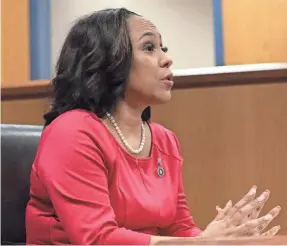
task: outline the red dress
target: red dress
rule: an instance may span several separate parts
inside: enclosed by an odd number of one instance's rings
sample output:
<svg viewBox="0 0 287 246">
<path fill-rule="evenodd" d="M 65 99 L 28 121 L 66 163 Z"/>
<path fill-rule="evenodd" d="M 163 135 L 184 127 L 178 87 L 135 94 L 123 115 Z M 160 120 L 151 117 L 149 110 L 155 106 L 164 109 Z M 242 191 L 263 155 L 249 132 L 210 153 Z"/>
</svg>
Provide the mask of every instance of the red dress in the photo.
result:
<svg viewBox="0 0 287 246">
<path fill-rule="evenodd" d="M 137 159 L 125 151 L 95 114 L 82 110 L 72 110 L 61 115 L 56 119 L 43 131 L 31 173 L 30 201 L 27 206 L 26 219 L 27 244 L 118 244 L 149 245 L 151 235 L 173 236 L 180 237 L 193 237 L 198 235 L 201 231 L 196 227 L 187 207 L 186 197 L 183 189 L 182 174 L 182 161 L 177 140 L 172 132 L 157 124 L 149 122 L 152 133 L 152 149 L 150 158 Z M 165 176 L 161 177 L 157 174 L 157 158 L 161 158 L 161 164 L 165 172 Z"/>
</svg>

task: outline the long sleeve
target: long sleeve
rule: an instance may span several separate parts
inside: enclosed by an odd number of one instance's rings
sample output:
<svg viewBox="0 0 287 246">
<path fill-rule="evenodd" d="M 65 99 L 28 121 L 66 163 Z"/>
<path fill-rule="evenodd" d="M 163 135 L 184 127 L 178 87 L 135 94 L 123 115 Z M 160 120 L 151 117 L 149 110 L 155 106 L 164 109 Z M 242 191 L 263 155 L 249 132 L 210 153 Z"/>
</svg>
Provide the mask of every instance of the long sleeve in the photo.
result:
<svg viewBox="0 0 287 246">
<path fill-rule="evenodd" d="M 173 223 L 169 226 L 165 228 L 161 229 L 161 235 L 165 236 L 184 237 L 194 237 L 198 236 L 201 232 L 202 231 L 198 228 L 197 228 L 189 211 L 187 204 L 186 196 L 184 192 L 183 185 L 182 176 L 182 172 L 180 172 L 178 193 L 177 210 L 175 219 Z"/>
<path fill-rule="evenodd" d="M 188 208 L 186 197 L 186 195 L 184 191 L 182 175 L 183 163 L 183 159 L 181 162 L 181 166 L 178 175 L 179 175 L 178 190 L 177 210 L 175 219 L 173 223 L 169 226 L 161 230 L 161 235 L 165 236 L 184 237 L 194 237 L 198 236 L 201 232 L 202 231 L 198 228 L 196 226 Z M 179 143 L 175 135 L 173 133 L 173 137 L 175 145 L 178 151 L 178 157 L 179 155 L 182 159 L 180 152 L 180 148 Z"/>
<path fill-rule="evenodd" d="M 60 126 L 49 130 L 46 134 L 44 144 L 41 148 L 41 165 L 37 167 L 37 172 L 47 190 L 49 196 L 54 207 L 56 214 L 61 222 L 64 230 L 67 234 L 71 244 L 86 245 L 84 244 L 115 245 L 149 245 L 151 236 L 146 234 L 136 232 L 123 228 L 119 228 L 115 220 L 115 214 L 110 202 L 108 186 L 108 169 L 105 165 L 101 152 L 97 147 L 95 143 L 90 130 L 91 126 L 83 120 L 82 125 L 75 127 L 73 123 L 72 126 Z"/>
</svg>

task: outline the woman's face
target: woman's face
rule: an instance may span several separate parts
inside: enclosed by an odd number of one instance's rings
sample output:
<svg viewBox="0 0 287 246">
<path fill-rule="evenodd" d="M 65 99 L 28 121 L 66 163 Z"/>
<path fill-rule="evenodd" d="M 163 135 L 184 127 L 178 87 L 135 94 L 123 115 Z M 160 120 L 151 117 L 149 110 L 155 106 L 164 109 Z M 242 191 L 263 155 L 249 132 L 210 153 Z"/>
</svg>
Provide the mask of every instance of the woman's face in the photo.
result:
<svg viewBox="0 0 287 246">
<path fill-rule="evenodd" d="M 168 58 L 165 48 L 163 46 L 161 36 L 155 26 L 149 21 L 139 16 L 131 16 L 128 21 L 128 25 L 132 46 L 133 54 L 131 68 L 128 78 L 127 88 L 125 98 L 138 106 L 142 106 L 145 107 L 153 104 L 164 103 L 170 100 L 171 96 L 171 89 L 173 85 L 172 74 L 170 68 L 172 64 L 172 60 Z"/>
</svg>

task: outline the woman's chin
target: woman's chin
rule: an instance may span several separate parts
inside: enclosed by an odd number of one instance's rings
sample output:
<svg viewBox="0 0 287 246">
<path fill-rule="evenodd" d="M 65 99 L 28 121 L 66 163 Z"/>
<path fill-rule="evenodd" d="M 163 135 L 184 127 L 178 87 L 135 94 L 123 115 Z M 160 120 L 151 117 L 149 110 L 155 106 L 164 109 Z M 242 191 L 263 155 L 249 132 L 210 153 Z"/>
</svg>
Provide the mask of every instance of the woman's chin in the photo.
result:
<svg viewBox="0 0 287 246">
<path fill-rule="evenodd" d="M 165 91 L 157 95 L 155 99 L 154 104 L 163 104 L 169 102 L 171 99 L 171 91 Z"/>
</svg>

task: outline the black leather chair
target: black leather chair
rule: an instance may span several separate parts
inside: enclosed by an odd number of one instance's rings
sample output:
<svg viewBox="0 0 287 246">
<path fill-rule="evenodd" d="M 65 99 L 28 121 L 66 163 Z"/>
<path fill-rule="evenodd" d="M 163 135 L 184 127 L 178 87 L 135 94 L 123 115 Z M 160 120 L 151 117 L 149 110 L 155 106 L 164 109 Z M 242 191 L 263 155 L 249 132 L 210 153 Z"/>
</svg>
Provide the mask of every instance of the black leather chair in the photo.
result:
<svg viewBox="0 0 287 246">
<path fill-rule="evenodd" d="M 26 239 L 25 224 L 25 210 L 29 198 L 30 178 L 30 174 L 31 168 L 36 152 L 40 136 L 44 126 L 14 125 L 9 125 L 1 124 L 1 182 L 2 187 L 1 194 L 1 244 L 25 244 Z"/>
</svg>

